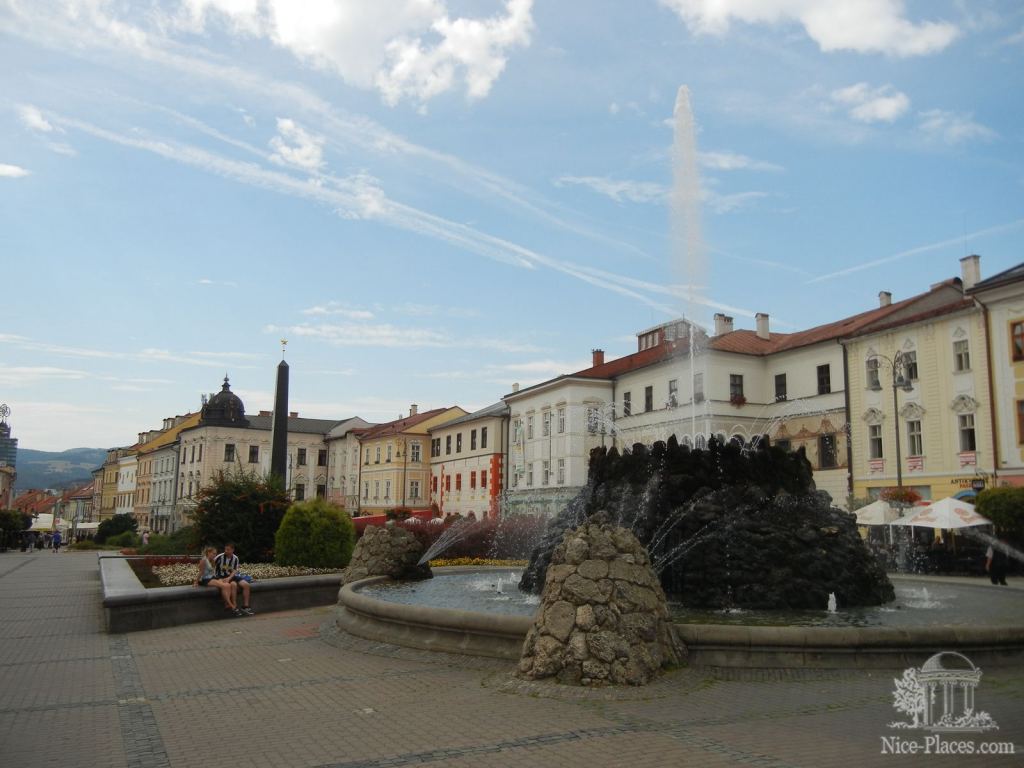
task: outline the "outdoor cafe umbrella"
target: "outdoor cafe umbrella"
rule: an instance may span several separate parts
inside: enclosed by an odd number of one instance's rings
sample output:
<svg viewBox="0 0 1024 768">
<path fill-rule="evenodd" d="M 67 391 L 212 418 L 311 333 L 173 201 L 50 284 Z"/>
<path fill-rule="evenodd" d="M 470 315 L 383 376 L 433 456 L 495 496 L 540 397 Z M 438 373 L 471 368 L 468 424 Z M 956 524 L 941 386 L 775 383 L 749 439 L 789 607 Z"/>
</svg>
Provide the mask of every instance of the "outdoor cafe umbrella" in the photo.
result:
<svg viewBox="0 0 1024 768">
<path fill-rule="evenodd" d="M 896 520 L 892 521 L 892 525 L 925 527 L 936 529 L 955 529 L 986 525 L 992 525 L 991 521 L 976 512 L 972 504 L 950 497 L 941 500 L 923 508 L 916 509 Z"/>
<path fill-rule="evenodd" d="M 897 517 L 897 513 L 886 501 L 879 499 L 865 506 L 855 510 L 857 525 L 865 526 L 884 525 L 890 523 Z"/>
</svg>

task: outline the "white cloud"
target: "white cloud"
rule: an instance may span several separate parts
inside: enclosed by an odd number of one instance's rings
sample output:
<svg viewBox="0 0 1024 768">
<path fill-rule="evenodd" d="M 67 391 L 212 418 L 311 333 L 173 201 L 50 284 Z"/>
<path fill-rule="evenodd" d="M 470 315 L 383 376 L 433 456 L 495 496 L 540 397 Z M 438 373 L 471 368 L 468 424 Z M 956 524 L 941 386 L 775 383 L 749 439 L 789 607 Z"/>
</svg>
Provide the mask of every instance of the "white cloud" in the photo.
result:
<svg viewBox="0 0 1024 768">
<path fill-rule="evenodd" d="M 292 120 L 287 118 L 277 118 L 278 135 L 270 139 L 270 146 L 276 151 L 270 156 L 270 160 L 280 165 L 294 167 L 313 172 L 324 165 L 323 154 L 324 137 L 310 134 Z"/>
<path fill-rule="evenodd" d="M 30 175 L 31 172 L 19 166 L 8 164 L 0 163 L 0 178 L 20 178 Z"/>
<path fill-rule="evenodd" d="M 0 163 L 0 178 L 21 178 L 28 175 L 33 172 L 19 166 L 13 165 L 9 165 L 5 163 Z"/>
<path fill-rule="evenodd" d="M 45 118 L 37 107 L 30 105 L 19 105 L 17 109 L 19 119 L 25 127 L 31 130 L 48 133 L 55 130 L 53 125 Z"/>
<path fill-rule="evenodd" d="M 584 176 L 571 176 L 565 175 L 555 180 L 556 186 L 575 185 L 587 187 L 618 202 L 628 201 L 638 203 L 662 202 L 666 199 L 668 191 L 665 186 L 657 183 L 628 180 L 617 180 L 606 177 Z"/>
<path fill-rule="evenodd" d="M 720 194 L 716 192 L 704 190 L 702 194 L 702 198 L 711 211 L 717 214 L 732 213 L 759 199 L 767 197 L 767 193 L 759 191 L 751 191 L 729 194 Z"/>
<path fill-rule="evenodd" d="M 330 301 L 323 305 L 318 305 L 301 310 L 301 313 L 305 315 L 320 316 L 340 316 L 355 320 L 368 320 L 373 318 L 374 314 L 367 310 L 355 309 L 347 307 L 335 301 Z"/>
<path fill-rule="evenodd" d="M 309 65 L 334 72 L 356 87 L 377 88 L 387 103 L 394 105 L 405 98 L 423 103 L 462 84 L 469 98 L 483 98 L 504 70 L 509 49 L 529 45 L 532 28 L 532 0 L 505 0 L 504 14 L 482 19 L 449 16 L 445 0 L 321 0 L 301 2 L 290 0 L 187 0 L 173 20 L 176 25 L 196 33 L 218 23 L 234 35 L 264 37 Z"/>
<path fill-rule="evenodd" d="M 824 52 L 847 50 L 863 53 L 881 53 L 902 57 L 931 54 L 943 50 L 959 35 L 959 29 L 951 23 L 926 21 L 916 24 L 905 17 L 903 0 L 660 0 L 661 4 L 675 11 L 693 33 L 724 35 L 733 21 L 751 24 L 799 23 Z"/>
<path fill-rule="evenodd" d="M 219 281 L 206 278 L 197 279 L 197 284 L 202 285 L 232 287 L 237 287 L 237 283 L 233 281 Z"/>
<path fill-rule="evenodd" d="M 752 159 L 745 155 L 726 151 L 710 151 L 708 152 L 698 152 L 698 161 L 702 167 L 714 170 L 744 170 L 778 172 L 784 170 L 782 166 L 772 163 Z"/>
<path fill-rule="evenodd" d="M 989 140 L 994 139 L 997 135 L 994 131 L 983 125 L 974 121 L 972 115 L 936 109 L 932 109 L 919 114 L 921 130 L 931 139 L 941 141 L 950 145 L 974 139 Z"/>
<path fill-rule="evenodd" d="M 850 117 L 859 122 L 867 123 L 880 122 L 893 122 L 908 111 L 910 104 L 909 98 L 889 84 L 873 88 L 862 82 L 831 92 L 831 101 L 848 108 Z"/>
<path fill-rule="evenodd" d="M 476 348 L 509 352 L 534 352 L 538 349 L 532 345 L 511 342 L 506 339 L 499 339 L 453 336 L 443 331 L 414 327 L 400 327 L 389 324 L 365 324 L 349 323 L 316 325 L 305 323 L 300 325 L 284 326 L 267 325 L 264 329 L 264 333 L 283 333 L 296 337 L 320 339 L 334 346 L 352 347 L 419 348 Z"/>
</svg>

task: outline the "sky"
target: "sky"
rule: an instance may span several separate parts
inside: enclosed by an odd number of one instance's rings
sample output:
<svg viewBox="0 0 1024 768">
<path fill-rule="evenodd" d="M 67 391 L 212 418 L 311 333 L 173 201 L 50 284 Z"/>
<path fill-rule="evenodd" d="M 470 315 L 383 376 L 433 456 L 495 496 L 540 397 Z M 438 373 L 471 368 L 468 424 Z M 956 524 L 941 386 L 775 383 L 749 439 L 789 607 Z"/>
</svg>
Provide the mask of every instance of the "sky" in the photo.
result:
<svg viewBox="0 0 1024 768">
<path fill-rule="evenodd" d="M 682 314 L 708 326 L 713 312 L 726 312 L 744 329 L 763 311 L 777 332 L 797 331 L 873 308 L 882 289 L 898 300 L 960 273 L 959 258 L 978 252 L 984 278 L 1024 261 L 1024 6 L 1011 0 L 633 0 L 167 0 L 0 0 L 0 397 L 21 447 L 46 450 L 127 445 L 169 416 L 197 410 L 201 394 L 218 391 L 225 373 L 250 412 L 270 408 L 283 338 L 291 371 L 291 408 L 308 417 L 386 421 L 418 407 L 485 407 L 512 390 L 589 366 L 592 348 L 603 348 L 609 359 L 636 351 L 635 333 Z M 699 213 L 685 218 L 672 202 L 676 98 L 687 86 L 696 142 Z"/>
</svg>

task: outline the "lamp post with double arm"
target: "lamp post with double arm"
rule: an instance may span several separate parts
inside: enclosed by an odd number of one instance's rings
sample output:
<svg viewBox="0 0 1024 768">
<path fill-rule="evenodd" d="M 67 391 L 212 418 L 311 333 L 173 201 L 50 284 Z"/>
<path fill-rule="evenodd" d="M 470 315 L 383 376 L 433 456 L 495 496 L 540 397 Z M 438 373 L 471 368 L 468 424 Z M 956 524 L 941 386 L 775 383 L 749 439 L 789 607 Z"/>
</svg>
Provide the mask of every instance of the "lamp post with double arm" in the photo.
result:
<svg viewBox="0 0 1024 768">
<path fill-rule="evenodd" d="M 909 392 L 913 390 L 913 383 L 907 375 L 907 359 L 902 351 L 898 351 L 891 357 L 876 353 L 871 355 L 867 359 L 876 363 L 875 380 L 869 384 L 873 390 L 880 391 L 882 387 L 877 371 L 877 364 L 883 364 L 890 369 L 892 380 L 891 384 L 893 397 L 896 461 L 897 487 L 903 489 L 901 453 L 899 416 L 898 409 L 898 391 Z"/>
</svg>

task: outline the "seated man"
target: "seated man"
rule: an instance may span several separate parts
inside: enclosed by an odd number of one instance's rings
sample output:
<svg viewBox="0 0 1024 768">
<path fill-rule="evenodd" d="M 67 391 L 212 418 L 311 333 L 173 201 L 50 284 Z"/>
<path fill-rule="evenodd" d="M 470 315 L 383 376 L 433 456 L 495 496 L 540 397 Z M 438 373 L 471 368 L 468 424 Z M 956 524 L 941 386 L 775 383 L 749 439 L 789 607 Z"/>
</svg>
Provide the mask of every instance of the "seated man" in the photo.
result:
<svg viewBox="0 0 1024 768">
<path fill-rule="evenodd" d="M 250 608 L 250 601 L 251 589 L 250 585 L 251 577 L 239 573 L 239 559 L 235 551 L 234 544 L 229 542 L 224 545 L 224 551 L 215 557 L 215 565 L 217 578 L 226 580 L 231 583 L 232 590 L 236 595 L 240 586 L 243 596 L 243 604 L 239 611 L 246 615 L 253 615 L 254 611 Z"/>
</svg>

